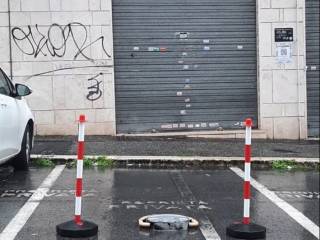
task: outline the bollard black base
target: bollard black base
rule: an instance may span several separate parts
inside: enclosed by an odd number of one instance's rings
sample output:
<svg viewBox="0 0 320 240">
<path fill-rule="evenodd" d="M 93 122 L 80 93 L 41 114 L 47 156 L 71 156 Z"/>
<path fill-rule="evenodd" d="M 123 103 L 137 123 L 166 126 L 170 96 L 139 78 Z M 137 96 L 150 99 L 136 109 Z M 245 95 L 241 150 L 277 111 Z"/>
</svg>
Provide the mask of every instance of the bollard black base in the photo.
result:
<svg viewBox="0 0 320 240">
<path fill-rule="evenodd" d="M 255 224 L 252 223 L 248 224 L 238 223 L 234 223 L 227 227 L 226 232 L 227 235 L 234 238 L 245 239 L 265 239 L 266 237 L 266 228 L 262 226 Z"/>
<path fill-rule="evenodd" d="M 83 221 L 83 224 L 81 225 L 76 224 L 73 220 L 71 221 L 65 222 L 60 224 L 56 226 L 56 231 L 58 236 L 64 237 L 75 238 L 88 238 L 96 236 L 98 232 L 98 225 L 92 222 L 87 221 Z"/>
</svg>

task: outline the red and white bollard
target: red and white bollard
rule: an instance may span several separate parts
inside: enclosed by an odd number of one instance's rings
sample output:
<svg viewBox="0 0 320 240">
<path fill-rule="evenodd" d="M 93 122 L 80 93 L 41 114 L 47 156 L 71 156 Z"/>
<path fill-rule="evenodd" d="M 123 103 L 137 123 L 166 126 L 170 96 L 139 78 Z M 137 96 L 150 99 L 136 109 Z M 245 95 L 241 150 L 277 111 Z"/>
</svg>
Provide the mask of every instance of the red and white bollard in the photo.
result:
<svg viewBox="0 0 320 240">
<path fill-rule="evenodd" d="M 84 224 L 83 223 L 81 219 L 82 192 L 83 184 L 82 180 L 83 176 L 83 168 L 84 148 L 84 143 L 85 121 L 85 117 L 84 115 L 80 115 L 79 121 L 78 134 L 78 139 L 77 160 L 77 172 L 75 188 L 75 213 L 74 220 L 76 224 L 80 225 Z"/>
<path fill-rule="evenodd" d="M 266 236 L 266 228 L 264 227 L 250 222 L 250 208 L 251 186 L 250 182 L 251 178 L 251 146 L 252 124 L 252 119 L 249 118 L 245 120 L 246 133 L 245 136 L 244 161 L 245 159 L 245 172 L 243 190 L 244 205 L 243 210 L 243 217 L 242 222 L 236 222 L 227 227 L 226 232 L 228 236 L 236 238 L 245 239 L 264 239 Z"/>
<path fill-rule="evenodd" d="M 63 223 L 56 226 L 57 238 L 58 239 L 97 239 L 98 227 L 95 223 L 83 220 L 82 221 L 81 214 L 82 204 L 83 172 L 83 163 L 85 148 L 84 149 L 85 124 L 86 118 L 85 120 L 85 115 L 80 115 L 79 119 L 78 132 L 78 141 L 77 164 L 77 168 L 75 190 L 75 207 L 74 220 L 69 221 Z"/>
<path fill-rule="evenodd" d="M 243 224 L 249 224 L 250 222 L 250 197 L 251 193 L 250 189 L 251 187 L 250 183 L 251 175 L 251 138 L 252 120 L 250 119 L 246 119 L 245 126 L 246 126 L 245 143 L 245 151 L 244 149 L 245 155 L 245 173 L 243 194 L 244 200 L 243 220 Z"/>
</svg>

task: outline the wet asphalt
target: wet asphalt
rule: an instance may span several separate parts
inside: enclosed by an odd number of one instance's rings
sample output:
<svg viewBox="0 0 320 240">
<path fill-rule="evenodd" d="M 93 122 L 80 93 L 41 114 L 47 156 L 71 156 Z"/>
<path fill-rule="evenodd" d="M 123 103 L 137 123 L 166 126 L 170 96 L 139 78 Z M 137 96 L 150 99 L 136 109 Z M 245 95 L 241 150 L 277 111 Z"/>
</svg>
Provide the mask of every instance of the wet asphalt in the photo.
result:
<svg viewBox="0 0 320 240">
<path fill-rule="evenodd" d="M 99 240 L 143 240 L 147 239 L 160 240 L 205 240 L 200 230 L 170 233 L 150 231 L 142 231 L 138 226 L 137 222 L 140 217 L 151 214 L 164 213 L 175 213 L 190 216 L 202 221 L 209 220 L 222 239 L 232 239 L 225 236 L 225 228 L 229 224 L 242 218 L 242 179 L 226 167 L 226 169 L 196 170 L 129 169 L 85 169 L 84 176 L 83 215 L 85 219 L 93 221 L 99 225 Z M 66 168 L 60 176 L 15 239 L 32 240 L 56 240 L 55 225 L 72 219 L 74 208 L 74 192 L 75 168 Z M 312 221 L 319 226 L 319 171 L 292 171 L 254 170 L 252 176 L 259 182 L 300 211 Z M 11 168 L 1 166 L 0 171 L 0 233 L 47 176 L 51 170 L 46 168 L 32 168 L 27 172 L 13 172 Z M 278 240 L 310 240 L 317 239 L 260 193 L 252 188 L 252 221 L 267 227 L 267 239 Z"/>
</svg>

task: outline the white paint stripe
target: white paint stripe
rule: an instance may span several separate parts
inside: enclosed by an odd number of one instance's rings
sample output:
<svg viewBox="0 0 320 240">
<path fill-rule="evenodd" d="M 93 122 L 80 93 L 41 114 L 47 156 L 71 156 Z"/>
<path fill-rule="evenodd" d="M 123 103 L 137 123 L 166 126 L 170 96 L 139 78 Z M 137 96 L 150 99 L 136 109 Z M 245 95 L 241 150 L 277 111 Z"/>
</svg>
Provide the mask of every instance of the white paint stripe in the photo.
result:
<svg viewBox="0 0 320 240">
<path fill-rule="evenodd" d="M 201 156 L 126 156 L 112 155 L 108 156 L 104 155 L 86 155 L 86 158 L 91 159 L 95 159 L 101 156 L 107 157 L 112 160 L 127 161 L 134 160 L 132 161 L 143 160 L 174 161 L 226 161 L 224 162 L 236 161 L 243 162 L 243 156 L 226 157 L 220 156 L 203 157 Z M 280 160 L 297 162 L 298 163 L 319 163 L 319 158 L 303 158 L 281 157 L 252 157 L 251 162 L 255 161 L 268 162 Z M 52 159 L 57 159 L 61 160 L 62 159 L 66 160 L 77 159 L 77 155 L 48 155 L 34 154 L 30 156 L 34 159 L 39 158 L 44 158 L 44 157 Z"/>
<path fill-rule="evenodd" d="M 250 217 L 250 199 L 244 199 L 244 203 L 243 216 L 246 217 Z"/>
<path fill-rule="evenodd" d="M 57 165 L 51 172 L 47 177 L 41 184 L 39 187 L 22 207 L 14 217 L 0 234 L 0 239 L 7 240 L 14 240 L 16 236 L 20 231 L 31 216 L 38 206 L 51 187 L 61 174 L 65 167 L 65 165 Z"/>
<path fill-rule="evenodd" d="M 246 181 L 250 181 L 251 177 L 251 163 L 245 162 L 245 176 L 244 180 Z"/>
<path fill-rule="evenodd" d="M 75 200 L 75 215 L 81 215 L 81 204 L 82 198 L 80 197 L 76 197 Z"/>
<path fill-rule="evenodd" d="M 318 226 L 302 213 L 282 199 L 277 196 L 274 192 L 268 189 L 263 185 L 252 178 L 251 181 L 251 185 L 255 188 L 272 202 L 281 209 L 285 212 L 298 223 L 312 234 L 318 239 L 319 239 L 319 226 Z M 244 174 L 242 170 L 236 167 L 229 168 L 242 178 L 244 178 Z"/>
<path fill-rule="evenodd" d="M 206 240 L 221 240 L 220 236 L 218 234 L 214 228 L 212 224 L 209 219 L 205 218 L 207 219 L 202 219 L 200 222 L 200 230 L 202 234 Z"/>
<path fill-rule="evenodd" d="M 83 123 L 79 123 L 79 130 L 78 141 L 84 141 L 85 126 L 85 124 Z"/>
<path fill-rule="evenodd" d="M 83 176 L 83 160 L 77 160 L 77 178 L 82 178 Z"/>
<path fill-rule="evenodd" d="M 246 145 L 251 145 L 251 127 L 246 127 L 245 142 Z"/>
<path fill-rule="evenodd" d="M 198 219 L 200 223 L 200 230 L 202 234 L 206 240 L 221 240 L 220 236 L 218 234 L 213 225 L 210 221 L 205 212 L 201 209 L 199 209 L 198 218 Z M 178 172 L 179 173 L 172 172 L 171 174 L 171 178 L 172 178 L 177 188 L 180 193 L 183 200 L 188 201 L 192 200 L 193 201 L 197 201 L 196 197 L 193 194 L 187 183 L 184 180 L 183 176 Z"/>
</svg>

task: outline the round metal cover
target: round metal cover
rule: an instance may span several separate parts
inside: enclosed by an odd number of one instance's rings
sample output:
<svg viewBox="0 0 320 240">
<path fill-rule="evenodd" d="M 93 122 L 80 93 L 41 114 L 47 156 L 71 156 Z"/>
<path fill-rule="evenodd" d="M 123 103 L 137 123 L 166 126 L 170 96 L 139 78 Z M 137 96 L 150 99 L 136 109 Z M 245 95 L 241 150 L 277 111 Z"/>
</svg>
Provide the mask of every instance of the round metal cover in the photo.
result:
<svg viewBox="0 0 320 240">
<path fill-rule="evenodd" d="M 194 219 L 186 216 L 173 214 L 158 214 L 154 215 L 151 215 L 143 217 L 139 219 L 139 225 L 142 227 L 151 227 L 155 230 L 187 230 L 189 226 L 190 227 L 194 227 L 198 226 L 198 222 Z"/>
</svg>

